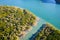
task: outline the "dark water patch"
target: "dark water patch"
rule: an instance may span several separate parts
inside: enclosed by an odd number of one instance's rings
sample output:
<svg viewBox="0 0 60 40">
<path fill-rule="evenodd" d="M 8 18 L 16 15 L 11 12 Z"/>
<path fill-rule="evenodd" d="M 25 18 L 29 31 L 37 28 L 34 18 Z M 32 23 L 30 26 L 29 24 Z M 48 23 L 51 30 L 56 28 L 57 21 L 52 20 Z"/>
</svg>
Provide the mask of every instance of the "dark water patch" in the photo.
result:
<svg viewBox="0 0 60 40">
<path fill-rule="evenodd" d="M 37 31 L 35 34 L 33 34 L 31 38 L 28 39 L 30 40 L 35 40 L 36 35 L 45 27 L 46 27 L 46 24 L 43 24 Z"/>
<path fill-rule="evenodd" d="M 60 0 L 40 0 L 44 3 L 51 3 L 56 4 L 60 4 Z"/>
<path fill-rule="evenodd" d="M 60 4 L 60 0 L 56 0 L 54 1 L 58 4 Z"/>
<path fill-rule="evenodd" d="M 56 3 L 55 0 L 40 0 L 44 3 Z"/>
</svg>

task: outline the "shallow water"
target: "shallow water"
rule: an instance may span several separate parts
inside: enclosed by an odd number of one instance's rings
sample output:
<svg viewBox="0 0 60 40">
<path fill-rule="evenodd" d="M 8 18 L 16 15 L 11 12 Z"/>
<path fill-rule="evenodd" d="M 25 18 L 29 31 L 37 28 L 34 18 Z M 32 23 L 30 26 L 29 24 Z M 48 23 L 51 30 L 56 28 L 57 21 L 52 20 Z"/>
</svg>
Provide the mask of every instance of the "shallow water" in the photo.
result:
<svg viewBox="0 0 60 40">
<path fill-rule="evenodd" d="M 40 17 L 49 22 L 55 26 L 59 29 L 60 29 L 60 5 L 51 3 L 43 3 L 42 1 L 38 0 L 0 0 L 0 5 L 5 5 L 14 6 L 21 7 L 27 9 L 31 11 L 36 15 Z"/>
<path fill-rule="evenodd" d="M 44 23 L 46 21 L 54 25 L 54 26 L 56 26 L 56 28 L 60 29 L 60 5 L 59 4 L 49 3 L 48 2 L 46 3 L 39 0 L 0 0 L 0 5 L 5 5 L 6 6 L 6 5 L 9 5 L 9 6 L 17 6 L 17 7 L 25 8 L 25 9 L 29 10 L 34 13 L 37 16 L 45 20 L 45 21 L 42 22 L 40 22 L 41 25 L 38 25 L 38 27 L 36 27 L 26 35 L 26 37 L 21 40 L 27 39 L 28 40 L 29 37 L 31 37 L 33 33 L 35 33 L 38 30 L 39 27 L 41 27 L 42 23 Z M 35 32 L 34 31 L 35 30 Z M 36 28 L 37 28 L 37 29 Z M 35 30 L 36 29 L 36 30 Z M 33 33 L 32 32 L 33 32 Z"/>
<path fill-rule="evenodd" d="M 21 7 L 27 9 L 31 11 L 36 15 L 40 17 L 49 22 L 55 26 L 60 29 L 60 5 L 51 3 L 43 3 L 42 1 L 38 0 L 32 0 L 34 1 L 30 0 L 0 0 L 0 5 L 5 5 L 14 6 Z M 48 2 L 47 0 L 46 2 Z"/>
<path fill-rule="evenodd" d="M 44 24 L 46 24 L 46 21 L 42 19 L 40 19 L 40 20 L 36 26 L 32 27 L 32 30 L 28 32 L 28 34 L 24 37 L 20 38 L 20 40 L 29 40 L 29 38 L 31 38 L 33 34 L 35 34 L 36 33 L 39 28 L 40 30 L 40 27 Z"/>
</svg>

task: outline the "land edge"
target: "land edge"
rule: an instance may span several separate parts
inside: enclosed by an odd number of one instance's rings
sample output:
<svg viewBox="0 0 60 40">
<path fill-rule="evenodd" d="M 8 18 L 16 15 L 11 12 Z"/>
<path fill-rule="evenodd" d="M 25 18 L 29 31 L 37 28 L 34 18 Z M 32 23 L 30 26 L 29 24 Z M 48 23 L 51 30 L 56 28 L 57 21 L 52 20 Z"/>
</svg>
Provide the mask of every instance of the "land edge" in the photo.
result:
<svg viewBox="0 0 60 40">
<path fill-rule="evenodd" d="M 31 12 L 32 14 L 33 15 L 37 18 L 36 19 L 32 27 L 37 25 L 37 24 L 40 19 L 40 18 L 36 16 Z M 31 28 L 29 29 L 25 32 L 23 32 L 23 37 L 30 31 L 33 29 Z M 13 6 L 4 6 L 5 7 L 10 7 L 19 8 L 23 10 L 24 8 Z M 17 38 L 17 40 L 21 37 L 16 36 Z M 29 12 L 30 12 L 29 10 L 25 9 L 26 10 Z M 1 5 L 0 4 L 0 6 L 1 6 Z M 2 7 L 3 7 L 3 6 L 2 6 Z"/>
<path fill-rule="evenodd" d="M 37 16 L 33 26 L 29 29 L 28 30 L 23 32 L 23 36 L 22 36 L 18 38 L 22 38 L 26 36 L 29 32 L 30 31 L 31 31 L 33 27 L 37 26 L 37 25 L 40 20 L 39 16 L 38 18 Z"/>
<path fill-rule="evenodd" d="M 29 37 L 29 40 L 33 40 L 40 31 L 41 33 L 41 29 L 42 31 L 44 27 L 45 29 L 45 25 L 48 24 L 55 30 L 56 30 L 60 31 L 60 30 L 50 23 L 48 22 L 45 23 L 47 24 L 44 24 L 39 28 L 35 34 L 34 33 L 30 39 Z M 44 25 L 44 26 L 43 27 L 43 25 Z M 59 31 L 59 33 L 60 33 L 60 32 Z"/>
</svg>

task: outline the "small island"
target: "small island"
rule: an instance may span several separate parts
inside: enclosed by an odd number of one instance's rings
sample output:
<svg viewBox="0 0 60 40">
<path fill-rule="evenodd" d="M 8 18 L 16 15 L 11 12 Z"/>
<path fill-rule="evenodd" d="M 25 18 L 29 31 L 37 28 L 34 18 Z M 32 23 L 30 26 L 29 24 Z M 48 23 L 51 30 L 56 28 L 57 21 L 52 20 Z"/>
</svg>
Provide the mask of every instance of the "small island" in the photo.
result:
<svg viewBox="0 0 60 40">
<path fill-rule="evenodd" d="M 32 26 L 36 26 L 37 22 L 38 21 L 36 16 L 29 11 L 25 9 L 15 7 L 7 6 L 0 6 L 0 40 L 20 40 L 19 36 L 20 37 L 25 36 L 29 30 L 30 31 L 32 28 Z"/>
<path fill-rule="evenodd" d="M 60 40 L 60 30 L 56 29 L 55 26 L 51 25 L 53 24 L 48 23 L 47 24 L 43 24 L 41 28 L 37 31 L 38 32 L 34 34 L 30 39 L 31 40 Z"/>
</svg>

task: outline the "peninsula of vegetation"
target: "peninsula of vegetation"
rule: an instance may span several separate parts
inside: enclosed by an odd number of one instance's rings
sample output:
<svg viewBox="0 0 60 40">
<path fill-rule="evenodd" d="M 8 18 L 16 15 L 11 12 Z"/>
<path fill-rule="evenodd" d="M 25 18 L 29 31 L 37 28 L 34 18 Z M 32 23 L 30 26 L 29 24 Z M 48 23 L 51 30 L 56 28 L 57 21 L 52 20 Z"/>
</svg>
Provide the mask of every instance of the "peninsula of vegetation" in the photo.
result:
<svg viewBox="0 0 60 40">
<path fill-rule="evenodd" d="M 29 40 L 60 40 L 60 30 L 56 29 L 55 26 L 52 25 L 48 23 L 47 24 L 43 24 L 41 28 L 39 29 L 37 33 L 33 35 L 33 37 Z"/>
<path fill-rule="evenodd" d="M 27 32 L 31 30 L 32 26 L 35 26 L 37 22 L 37 17 L 30 12 L 25 9 L 15 7 L 7 6 L 0 6 L 0 40 L 21 40 L 17 38 L 24 36 Z"/>
</svg>

